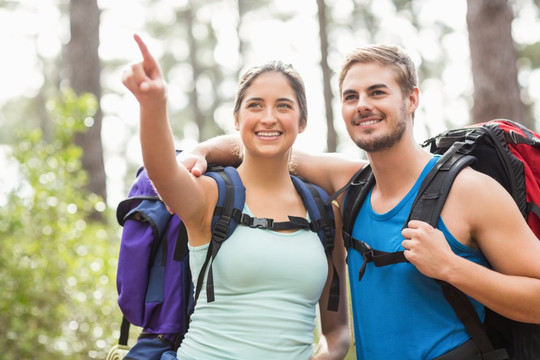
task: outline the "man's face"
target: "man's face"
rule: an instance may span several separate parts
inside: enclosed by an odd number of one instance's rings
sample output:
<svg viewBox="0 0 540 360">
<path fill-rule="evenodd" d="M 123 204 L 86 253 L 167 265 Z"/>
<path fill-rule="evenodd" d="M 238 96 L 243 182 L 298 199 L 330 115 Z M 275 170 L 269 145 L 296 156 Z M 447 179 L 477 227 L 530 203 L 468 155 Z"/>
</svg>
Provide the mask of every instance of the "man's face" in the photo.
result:
<svg viewBox="0 0 540 360">
<path fill-rule="evenodd" d="M 382 66 L 375 63 L 356 63 L 350 67 L 343 81 L 341 97 L 342 103 L 342 114 L 348 132 L 353 141 L 361 148 L 367 152 L 376 152 L 390 148 L 401 139 L 407 128 L 413 122 L 408 120 L 416 106 L 412 110 L 407 98 L 403 97 L 400 87 L 391 68 Z"/>
</svg>

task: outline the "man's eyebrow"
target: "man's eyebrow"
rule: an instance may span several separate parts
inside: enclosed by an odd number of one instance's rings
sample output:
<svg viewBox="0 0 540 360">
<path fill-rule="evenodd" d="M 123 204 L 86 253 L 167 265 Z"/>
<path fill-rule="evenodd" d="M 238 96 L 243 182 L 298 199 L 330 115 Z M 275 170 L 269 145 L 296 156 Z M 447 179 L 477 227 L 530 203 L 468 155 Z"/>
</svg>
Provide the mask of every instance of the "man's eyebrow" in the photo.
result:
<svg viewBox="0 0 540 360">
<path fill-rule="evenodd" d="M 375 84 L 370 86 L 369 88 L 368 86 L 368 91 L 370 91 L 382 88 L 389 88 L 386 84 L 380 83 L 379 84 Z"/>
<path fill-rule="evenodd" d="M 383 83 L 378 83 L 372 85 L 367 88 L 367 91 L 372 91 L 378 89 L 384 88 L 388 89 L 389 88 L 388 85 L 387 85 Z M 342 96 L 345 96 L 351 94 L 355 94 L 359 93 L 355 90 L 351 89 L 348 89 L 343 91 Z"/>
<path fill-rule="evenodd" d="M 357 91 L 352 89 L 346 89 L 348 90 L 344 90 L 342 94 L 342 96 L 345 96 L 351 94 L 357 94 Z"/>
</svg>

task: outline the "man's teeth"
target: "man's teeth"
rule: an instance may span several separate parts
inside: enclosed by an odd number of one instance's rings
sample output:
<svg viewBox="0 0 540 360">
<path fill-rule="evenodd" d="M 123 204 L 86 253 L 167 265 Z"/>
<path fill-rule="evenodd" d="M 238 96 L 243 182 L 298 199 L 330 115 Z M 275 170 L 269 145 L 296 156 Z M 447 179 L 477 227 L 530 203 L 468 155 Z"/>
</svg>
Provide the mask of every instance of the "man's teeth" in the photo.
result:
<svg viewBox="0 0 540 360">
<path fill-rule="evenodd" d="M 275 131 L 273 132 L 257 132 L 258 137 L 259 136 L 266 137 L 272 137 L 279 136 L 280 134 L 279 132 Z"/>
<path fill-rule="evenodd" d="M 379 122 L 379 120 L 372 120 L 368 121 L 362 122 L 359 124 L 362 126 L 367 126 L 375 124 Z"/>
</svg>

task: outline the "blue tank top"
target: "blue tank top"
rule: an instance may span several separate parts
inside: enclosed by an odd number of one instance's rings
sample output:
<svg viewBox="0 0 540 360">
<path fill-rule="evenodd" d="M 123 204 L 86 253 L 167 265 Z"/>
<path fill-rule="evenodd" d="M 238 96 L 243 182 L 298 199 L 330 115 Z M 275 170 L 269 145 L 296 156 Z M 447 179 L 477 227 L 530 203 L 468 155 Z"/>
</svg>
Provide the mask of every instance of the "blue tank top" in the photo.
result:
<svg viewBox="0 0 540 360">
<path fill-rule="evenodd" d="M 357 359 L 370 360 L 378 359 L 383 360 L 391 359 L 410 360 L 431 359 L 447 352 L 460 345 L 469 339 L 469 335 L 444 297 L 440 286 L 431 278 L 424 276 L 411 263 L 402 263 L 376 268 L 373 263 L 368 263 L 362 280 L 358 281 L 359 271 L 364 258 L 356 251 L 351 249 L 348 254 L 348 264 L 353 312 Z M 388 252 L 403 251 L 401 229 L 407 218 L 422 181 L 439 158 L 435 156 L 426 166 L 412 189 L 394 208 L 383 214 L 376 213 L 371 206 L 371 190 L 356 219 L 352 233 L 353 237 L 369 244 L 372 248 Z M 439 217 L 437 228 L 443 232 L 452 250 L 458 255 L 487 267 L 488 263 L 480 251 L 466 246 L 457 241 Z M 485 310 L 481 304 L 473 300 L 474 305 L 480 317 L 484 320 Z"/>
</svg>

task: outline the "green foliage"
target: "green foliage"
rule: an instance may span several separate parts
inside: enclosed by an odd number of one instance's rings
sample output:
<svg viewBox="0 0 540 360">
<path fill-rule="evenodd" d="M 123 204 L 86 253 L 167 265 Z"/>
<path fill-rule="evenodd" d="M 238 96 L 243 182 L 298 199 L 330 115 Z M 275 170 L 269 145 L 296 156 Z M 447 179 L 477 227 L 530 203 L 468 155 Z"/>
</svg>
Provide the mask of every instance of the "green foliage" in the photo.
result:
<svg viewBox="0 0 540 360">
<path fill-rule="evenodd" d="M 86 221 L 92 211 L 106 211 L 106 207 L 99 197 L 85 192 L 87 176 L 81 169 L 81 149 L 72 143 L 73 136 L 84 129 L 84 120 L 95 113 L 97 106 L 96 99 L 88 94 L 77 98 L 73 92 L 64 92 L 62 99 L 48 106 L 55 121 L 52 141 L 45 141 L 39 129 L 22 133 L 17 146 L 12 149 L 12 155 L 17 165 L 18 186 L 7 194 L 7 203 L 0 208 L 0 232 L 3 236 L 0 251 L 0 322 L 4 330 L 0 340 L 3 360 L 36 358 L 51 359 L 79 359 L 104 358 L 107 350 L 114 341 L 113 332 L 119 328 L 120 314 L 115 301 L 117 296 L 114 283 L 119 240 L 115 227 Z"/>
</svg>

